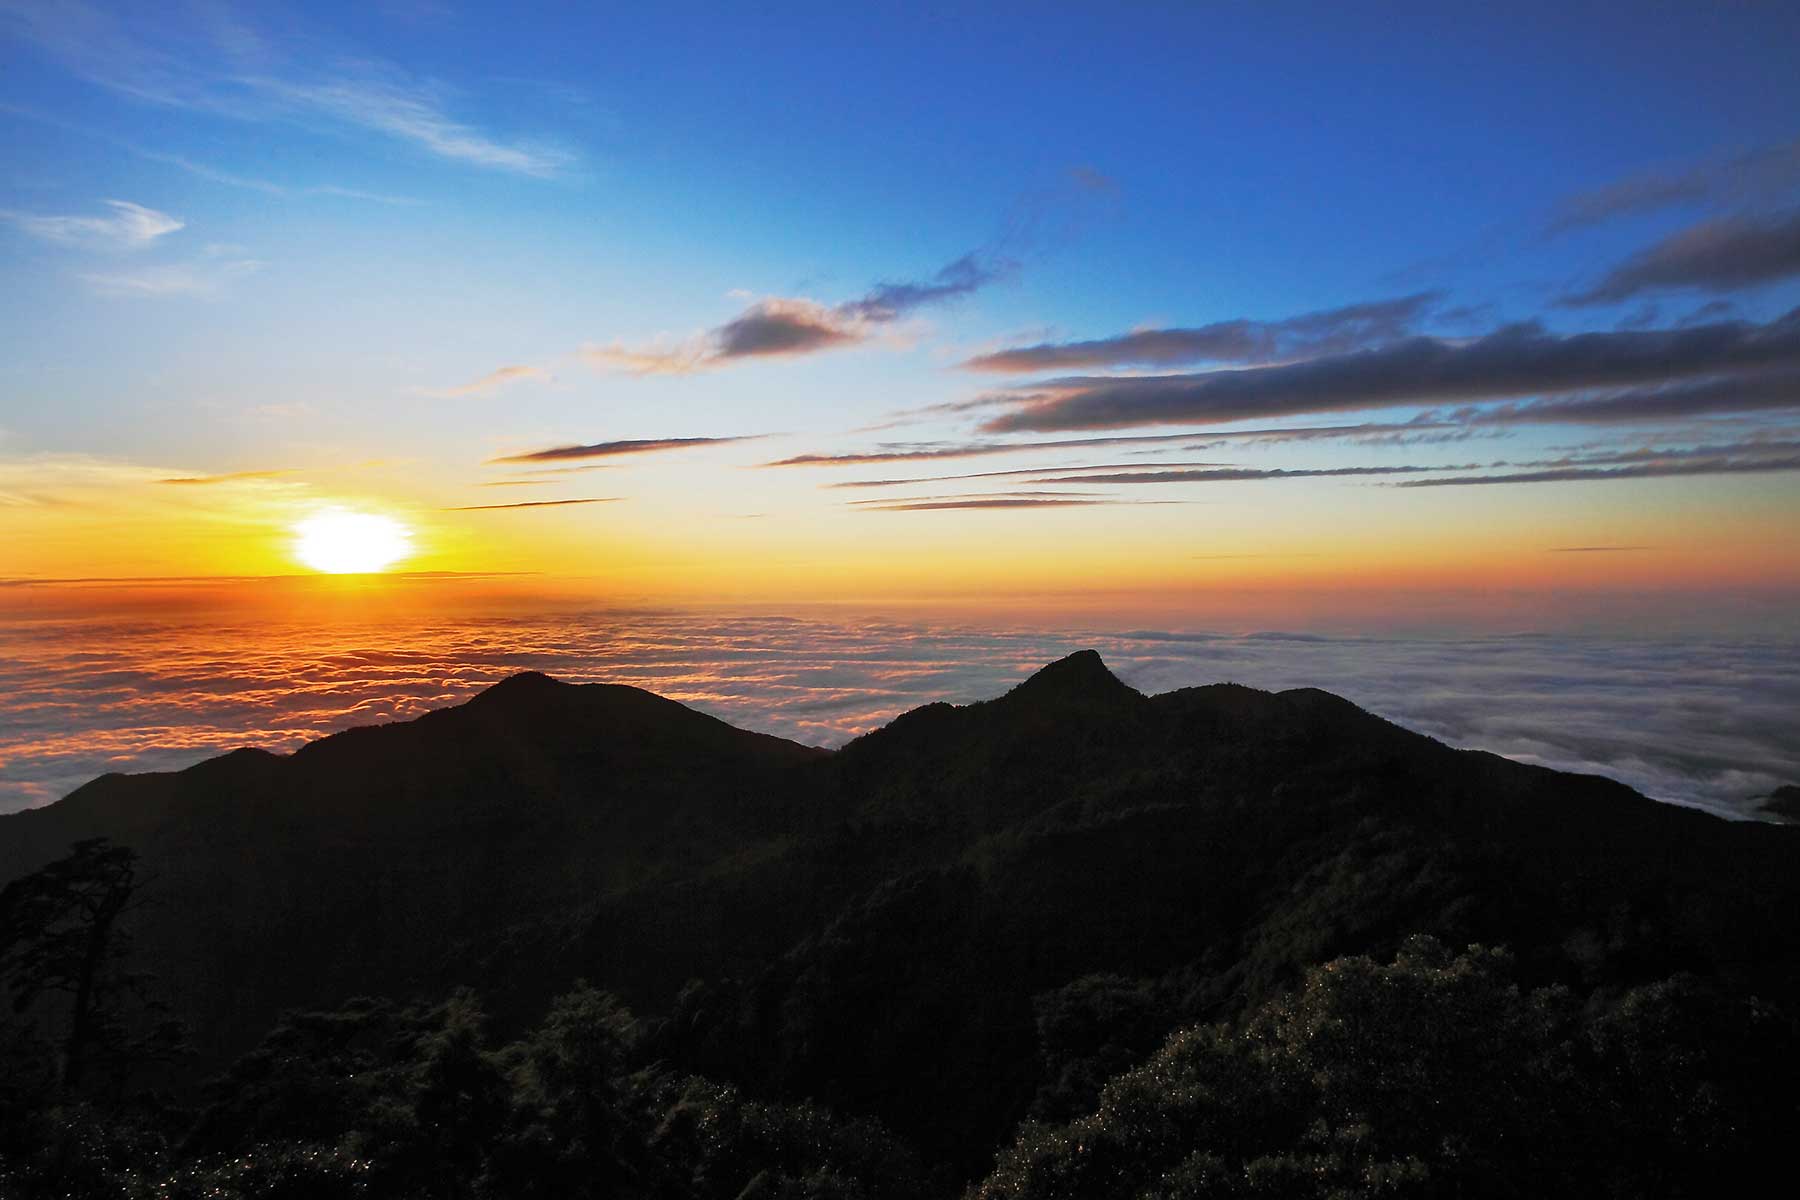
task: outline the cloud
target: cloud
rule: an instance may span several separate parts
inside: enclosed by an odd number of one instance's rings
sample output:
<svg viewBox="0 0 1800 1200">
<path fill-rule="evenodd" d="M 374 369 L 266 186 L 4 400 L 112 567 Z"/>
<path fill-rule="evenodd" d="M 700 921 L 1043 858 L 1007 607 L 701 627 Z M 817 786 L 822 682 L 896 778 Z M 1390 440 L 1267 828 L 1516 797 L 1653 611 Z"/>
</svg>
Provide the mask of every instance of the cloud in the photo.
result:
<svg viewBox="0 0 1800 1200">
<path fill-rule="evenodd" d="M 1006 470 L 922 477 L 854 480 L 819 485 L 827 489 L 859 489 L 1026 476 L 1034 476 L 1059 471 L 1075 472 L 1130 469 L 1140 465 L 1133 463 L 1114 463 L 1085 466 L 1054 467 L 1044 466 Z M 1176 468 L 1189 467 L 1211 467 L 1227 465 L 1218 463 L 1168 462 L 1159 465 Z"/>
<path fill-rule="evenodd" d="M 884 506 L 903 501 L 909 503 L 997 499 L 1103 498 L 1105 493 L 1038 490 L 1028 490 L 929 496 L 893 497 L 846 501 L 846 506 Z"/>
<path fill-rule="evenodd" d="M 211 475 L 171 477 L 155 480 L 158 484 L 177 485 L 211 485 L 244 481 L 278 478 L 295 474 L 295 471 L 283 470 L 244 471 Z"/>
<path fill-rule="evenodd" d="M 745 435 L 728 437 L 691 437 L 621 440 L 581 445 L 566 445 L 488 459 L 489 464 L 510 464 L 610 457 L 681 449 L 704 445 L 719 445 L 755 440 L 765 435 Z"/>
<path fill-rule="evenodd" d="M 576 160 L 571 152 L 543 138 L 505 138 L 452 116 L 446 102 L 448 89 L 433 80 L 414 77 L 396 67 L 337 47 L 312 44 L 286 62 L 275 52 L 276 40 L 265 38 L 222 8 L 169 6 L 108 12 L 76 0 L 55 4 L 10 4 L 0 7 L 0 20 L 78 77 L 141 102 L 208 113 L 248 122 L 319 119 L 410 143 L 437 158 L 538 178 L 562 175 Z"/>
<path fill-rule="evenodd" d="M 315 620 L 266 621 L 245 637 L 242 626 L 40 619 L 17 627 L 0 662 L 0 811 L 45 802 L 108 770 L 169 770 L 248 744 L 281 751 L 348 726 L 408 718 L 463 700 L 512 673 L 534 668 L 571 681 L 643 686 L 746 728 L 835 746 L 928 702 L 968 703 L 997 696 L 1045 663 L 1079 648 L 1095 646 L 1127 683 L 1151 693 L 1231 679 L 1260 688 L 1323 687 L 1423 734 L 1531 762 L 1612 776 L 1659 798 L 1744 813 L 1778 784 L 1800 780 L 1800 747 L 1791 734 L 1800 702 L 1800 652 L 1759 625 L 1756 637 L 1642 637 L 1614 628 L 1599 636 L 1261 637 L 1186 627 L 1125 630 L 1063 617 L 1052 630 L 1012 621 L 925 620 L 606 610 L 414 622 L 403 640 L 378 624 L 321 625 Z M 1255 597 L 1245 630 L 1282 628 Z"/>
<path fill-rule="evenodd" d="M 1513 325 L 1470 341 L 1415 337 L 1385 347 L 1273 366 L 1162 376 L 1058 378 L 1001 393 L 1015 406 L 1012 411 L 988 420 L 981 428 L 996 433 L 1119 428 L 1155 424 L 1196 424 L 1460 401 L 1479 402 L 1521 396 L 1669 382 L 1800 365 L 1800 309 L 1765 325 L 1731 322 L 1664 330 L 1553 334 L 1535 324 Z M 1734 399 L 1719 394 L 1714 411 L 1733 411 Z"/>
<path fill-rule="evenodd" d="M 1800 454 L 1782 457 L 1687 459 L 1609 467 L 1559 467 L 1523 472 L 1401 481 L 1392 486 L 1406 488 L 1422 487 L 1607 481 L 1644 478 L 1767 473 L 1800 471 Z"/>
<path fill-rule="evenodd" d="M 833 310 L 802 300 L 772 299 L 759 303 L 712 333 L 710 358 L 716 360 L 773 355 L 800 354 L 857 341 L 863 337 L 861 320 L 842 308 Z"/>
<path fill-rule="evenodd" d="M 442 511 L 483 511 L 551 507 L 616 502 L 623 497 L 591 497 L 581 498 L 518 502 L 497 504 L 454 506 L 447 507 Z"/>
<path fill-rule="evenodd" d="M 1196 438 L 1223 441 L 1279 442 L 1342 438 L 1354 440 L 1382 438 L 1418 430 L 1444 428 L 1437 424 L 1410 422 L 1401 424 L 1367 424 L 1226 431 L 1193 431 L 1176 434 L 1100 437 L 1021 442 L 988 442 L 937 444 L 891 443 L 876 451 L 836 454 L 808 453 L 760 464 L 766 467 L 829 467 L 867 465 L 895 462 L 972 457 L 1000 454 L 1129 445 L 1154 445 L 1180 442 L 1193 450 Z"/>
<path fill-rule="evenodd" d="M 1091 168 L 1079 167 L 1064 173 L 1052 187 L 1022 195 L 1001 221 L 999 231 L 981 246 L 962 254 L 920 279 L 878 281 L 859 297 L 831 305 L 806 297 L 770 296 L 757 299 L 730 321 L 672 345 L 628 346 L 621 343 L 585 346 L 581 354 L 594 365 L 639 374 L 673 374 L 713 369 L 749 360 L 797 356 L 867 343 L 922 310 L 960 301 L 1018 273 L 1024 264 L 1056 244 L 1069 240 L 1097 209 L 1108 204 L 1119 190 L 1111 180 Z"/>
<path fill-rule="evenodd" d="M 1104 499 L 1078 499 L 984 498 L 978 499 L 901 501 L 882 504 L 871 504 L 859 510 L 867 512 L 894 512 L 1025 509 L 1083 507 L 1143 503 L 1136 501 L 1123 501 Z"/>
<path fill-rule="evenodd" d="M 410 142 L 441 158 L 538 178 L 553 178 L 563 173 L 576 161 L 573 153 L 545 140 L 503 140 L 451 117 L 442 106 L 438 85 L 417 82 L 392 69 L 381 73 L 332 77 L 304 82 L 267 78 L 246 80 L 260 92 L 304 111 L 313 111 L 341 121 Z"/>
<path fill-rule="evenodd" d="M 524 380 L 547 382 L 552 378 L 549 372 L 540 367 L 525 365 L 507 365 L 499 368 L 473 381 L 456 387 L 441 389 L 419 389 L 419 394 L 437 398 L 456 398 L 489 394 L 508 384 Z"/>
<path fill-rule="evenodd" d="M 894 321 L 921 307 L 939 304 L 969 296 L 1016 270 L 1017 262 L 977 250 L 962 256 L 946 265 L 925 281 L 878 284 L 860 300 L 841 306 L 839 311 L 852 319 L 876 323 Z"/>
<path fill-rule="evenodd" d="M 1649 291 L 1689 288 L 1715 292 L 1730 291 L 1800 275 L 1800 209 L 1776 216 L 1724 218 L 1703 223 L 1672 235 L 1645 249 L 1608 273 L 1598 284 L 1563 301 L 1568 306 L 1585 306 L 1619 302 Z"/>
<path fill-rule="evenodd" d="M 961 364 L 971 370 L 1020 373 L 1081 367 L 1124 365 L 1172 365 L 1200 362 L 1261 362 L 1345 351 L 1391 341 L 1411 332 L 1419 319 L 1443 298 L 1439 292 L 1422 292 L 1410 296 L 1313 312 L 1277 321 L 1230 320 L 1197 327 L 1141 330 L 1110 338 L 1019 347 L 976 356 Z"/>
<path fill-rule="evenodd" d="M 1398 465 L 1394 466 L 1360 466 L 1308 469 L 1264 469 L 1229 467 L 1181 470 L 1133 471 L 1094 474 L 1042 473 L 1031 482 L 1046 484 L 1108 485 L 1213 482 L 1231 482 L 1302 478 L 1339 477 L 1423 473 L 1439 471 L 1474 469 L 1476 463 L 1456 466 Z"/>
<path fill-rule="evenodd" d="M 771 297 L 758 300 L 732 320 L 705 333 L 670 347 L 585 346 L 581 353 L 593 365 L 640 374 L 679 374 L 715 368 L 740 360 L 803 355 L 865 342 L 883 327 L 892 325 L 922 308 L 946 303 L 968 296 L 1016 269 L 1016 263 L 987 251 L 975 251 L 957 258 L 923 281 L 878 283 L 859 299 L 830 307 L 806 298 Z"/>
<path fill-rule="evenodd" d="M 1633 552 L 1650 550 L 1656 548 L 1648 545 L 1593 545 L 1587 546 L 1553 547 L 1546 549 L 1550 553 L 1598 553 Z"/>
<path fill-rule="evenodd" d="M 1748 413 L 1778 411 L 1800 407 L 1800 370 L 1791 369 L 1718 376 L 1685 383 L 1599 392 L 1595 394 L 1463 410 L 1453 415 L 1472 422 L 1499 424 L 1544 423 L 1607 424 L 1704 417 L 1721 413 Z"/>
<path fill-rule="evenodd" d="M 533 468 L 519 472 L 525 475 L 540 476 L 587 473 L 597 471 L 615 469 L 618 464 L 602 463 L 591 463 L 586 465 Z"/>
<path fill-rule="evenodd" d="M 1551 216 L 1546 232 L 1556 234 L 1600 224 L 1622 217 L 1640 215 L 1679 205 L 1707 202 L 1751 202 L 1779 197 L 1800 184 L 1800 138 L 1726 159 L 1675 170 L 1645 172 L 1568 197 Z"/>
<path fill-rule="evenodd" d="M 128 271 L 85 273 L 81 276 L 99 295 L 115 297 L 211 296 L 219 294 L 235 281 L 261 270 L 264 264 L 257 260 L 246 258 L 205 257 L 188 262 L 150 266 Z"/>
<path fill-rule="evenodd" d="M 129 249 L 139 249 L 150 245 L 160 238 L 185 227 L 184 222 L 167 214 L 128 201 L 106 200 L 104 204 L 113 211 L 108 216 L 47 216 L 0 210 L 0 219 L 9 222 L 32 236 L 62 244 Z"/>
</svg>

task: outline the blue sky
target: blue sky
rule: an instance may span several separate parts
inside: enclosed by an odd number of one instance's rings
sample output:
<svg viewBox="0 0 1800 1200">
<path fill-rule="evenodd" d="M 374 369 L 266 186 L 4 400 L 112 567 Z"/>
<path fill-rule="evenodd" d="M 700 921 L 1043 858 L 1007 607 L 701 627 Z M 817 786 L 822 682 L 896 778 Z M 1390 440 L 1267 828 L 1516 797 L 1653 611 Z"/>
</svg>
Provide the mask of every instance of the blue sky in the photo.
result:
<svg viewBox="0 0 1800 1200">
<path fill-rule="evenodd" d="M 122 509 L 146 479 L 243 475 L 242 511 L 269 521 L 303 503 L 360 502 L 434 514 L 443 565 L 569 569 L 597 537 L 621 560 L 665 563 L 686 539 L 723 562 L 727 543 L 805 562 L 858 554 L 870 523 L 817 485 L 850 475 L 750 469 L 774 458 L 984 443 L 995 455 L 929 460 L 909 478 L 1023 467 L 1099 469 L 1129 455 L 1261 472 L 1391 469 L 1555 477 L 1407 494 L 1360 475 L 1258 481 L 1254 499 L 1222 478 L 1124 483 L 906 486 L 873 499 L 983 505 L 990 510 L 900 509 L 879 536 L 919 563 L 977 561 L 997 539 L 1032 550 L 1015 567 L 1045 587 L 1194 541 L 1195 512 L 1208 509 L 1204 550 L 1313 557 L 1354 509 L 1356 538 L 1395 547 L 1382 578 L 1418 578 L 1470 529 L 1488 531 L 1513 554 L 1600 542 L 1652 564 L 1574 583 L 1795 584 L 1800 565 L 1765 548 L 1796 516 L 1793 405 L 1779 399 L 1673 404 L 1668 391 L 1697 384 L 1781 388 L 1800 356 L 1760 349 L 1799 301 L 1800 11 L 1790 6 L 1045 6 L 530 9 L 429 4 L 111 6 L 0 1 L 0 116 L 8 157 L 0 203 L 0 491 L 16 500 L 0 534 L 21 577 L 61 573 L 55 513 L 117 475 Z M 1357 406 L 1310 407 L 1272 376 L 1244 409 L 1146 399 L 1134 375 L 1280 371 L 1316 359 L 1328 393 L 1339 358 L 1426 339 L 1447 355 L 1520 322 L 1538 322 L 1536 357 L 1575 333 L 1668 337 L 1700 324 L 1744 341 L 1751 358 L 1672 358 L 1668 374 L 1525 375 L 1510 390 L 1485 377 L 1436 395 L 1398 385 Z M 1401 317 L 1315 341 L 1285 326 L 1256 354 L 1131 361 L 1114 348 L 1071 372 L 1089 383 L 1040 393 L 1046 370 L 1008 377 L 959 365 L 995 352 L 1423 297 Z M 609 504 L 516 514 L 509 533 L 461 531 L 450 511 L 494 498 L 492 457 L 623 441 L 743 436 L 763 441 L 539 461 L 615 469 L 510 482 L 535 499 L 608 499 Z M 1221 430 L 1227 445 L 1014 451 L 1009 441 Z M 95 555 L 91 574 L 218 571 L 221 559 L 173 536 L 166 555 Z M 1352 436 L 1237 447 L 1235 431 L 1342 423 L 1370 427 Z M 1605 416 L 1495 415 L 1558 397 L 1597 401 L 1634 386 Z M 1459 441 L 1373 428 L 1451 412 Z"/>
</svg>

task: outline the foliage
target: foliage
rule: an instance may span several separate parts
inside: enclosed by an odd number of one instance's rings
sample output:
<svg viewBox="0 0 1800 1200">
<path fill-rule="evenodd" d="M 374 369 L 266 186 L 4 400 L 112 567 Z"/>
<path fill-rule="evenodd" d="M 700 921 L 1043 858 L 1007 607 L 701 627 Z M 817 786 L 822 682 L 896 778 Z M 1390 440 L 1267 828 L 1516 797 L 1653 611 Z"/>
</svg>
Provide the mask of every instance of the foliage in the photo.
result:
<svg viewBox="0 0 1800 1200">
<path fill-rule="evenodd" d="M 1388 965 L 1353 956 L 1314 967 L 1297 993 L 1262 1006 L 1240 1022 L 1194 1025 L 1176 1032 L 1148 1062 L 1109 1081 L 1093 1111 L 1066 1124 L 1028 1123 L 972 1195 L 977 1200 L 1125 1197 L 1278 1196 L 1284 1197 L 1712 1195 L 1721 1183 L 1775 1166 L 1783 1115 L 1793 1112 L 1785 1081 L 1800 1061 L 1792 1025 L 1764 1006 L 1729 1002 L 1691 980 L 1671 979 L 1585 1012 L 1564 989 L 1519 989 L 1508 954 L 1474 944 L 1454 957 L 1432 938 L 1411 938 Z"/>
<path fill-rule="evenodd" d="M 161 1017 L 165 1009 L 150 992 L 151 975 L 124 969 L 131 948 L 121 920 L 136 905 L 139 887 L 136 852 L 98 838 L 77 842 L 69 855 L 8 884 L 0 893 L 0 987 L 9 997 L 12 1016 L 26 1020 L 8 1030 L 11 1039 L 28 1038 L 39 1028 L 55 1045 L 54 1084 L 72 1092 L 80 1090 L 94 1065 L 103 1068 L 116 1086 L 121 1085 L 129 1065 L 176 1052 L 181 1042 L 179 1026 Z"/>
</svg>

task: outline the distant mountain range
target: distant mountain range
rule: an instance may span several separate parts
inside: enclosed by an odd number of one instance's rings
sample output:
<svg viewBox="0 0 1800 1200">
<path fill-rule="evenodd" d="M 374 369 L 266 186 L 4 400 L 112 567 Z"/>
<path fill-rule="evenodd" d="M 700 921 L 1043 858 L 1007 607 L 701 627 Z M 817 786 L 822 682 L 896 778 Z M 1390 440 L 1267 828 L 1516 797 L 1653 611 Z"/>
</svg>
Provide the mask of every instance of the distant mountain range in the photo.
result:
<svg viewBox="0 0 1800 1200">
<path fill-rule="evenodd" d="M 404 723 L 348 730 L 284 756 L 244 749 L 172 774 L 104 776 L 45 808 L 0 817 L 0 882 L 34 871 L 82 839 L 103 836 L 139 852 L 147 904 L 133 916 L 136 949 L 201 1050 L 188 1073 L 213 1071 L 253 1045 L 286 1008 L 333 1005 L 355 994 L 437 997 L 462 984 L 478 989 L 500 1026 L 523 1027 L 578 978 L 615 993 L 639 1012 L 664 1016 L 657 1052 L 687 1069 L 762 1093 L 875 1117 L 935 1158 L 978 1173 L 1026 1113 L 1066 1118 L 1044 1076 L 1043 997 L 1096 977 L 1143 982 L 1165 998 L 1119 1053 L 1130 1066 L 1179 1022 L 1228 1020 L 1291 990 L 1309 966 L 1348 954 L 1391 956 L 1410 934 L 1511 947 L 1522 983 L 1614 990 L 1687 972 L 1741 995 L 1800 997 L 1800 828 L 1728 821 L 1648 800 L 1620 784 L 1442 746 L 1318 690 L 1268 692 L 1227 684 L 1142 696 L 1087 650 L 1051 664 L 995 701 L 926 705 L 832 753 L 748 732 L 642 690 L 517 675 L 463 704 Z"/>
</svg>

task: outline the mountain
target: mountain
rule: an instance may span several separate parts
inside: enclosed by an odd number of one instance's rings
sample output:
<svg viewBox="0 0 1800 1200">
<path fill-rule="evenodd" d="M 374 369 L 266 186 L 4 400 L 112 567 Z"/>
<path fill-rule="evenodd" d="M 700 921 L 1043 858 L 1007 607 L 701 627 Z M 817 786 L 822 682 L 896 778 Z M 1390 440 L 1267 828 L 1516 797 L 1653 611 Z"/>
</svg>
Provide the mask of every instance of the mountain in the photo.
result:
<svg viewBox="0 0 1800 1200">
<path fill-rule="evenodd" d="M 1800 997 L 1800 828 L 1728 821 L 1648 800 L 1619 784 L 1449 748 L 1312 688 L 1271 693 L 1225 683 L 1145 697 L 1085 650 L 1046 667 L 1000 698 L 964 706 L 928 704 L 832 753 L 744 731 L 639 689 L 516 676 L 453 709 L 328 737 L 283 757 L 244 749 L 172 774 L 104 776 L 48 807 L 0 818 L 0 882 L 34 871 L 83 838 L 106 836 L 139 852 L 149 901 L 133 918 L 137 963 L 152 971 L 201 1052 L 188 1073 L 212 1072 L 252 1046 L 284 1009 L 333 1005 L 353 995 L 440 997 L 461 984 L 477 989 L 502 1028 L 522 1028 L 580 978 L 657 1018 L 652 1047 L 660 1059 L 749 1090 L 876 1118 L 963 1178 L 980 1171 L 1025 1114 L 1064 1120 L 1093 1102 L 1106 1076 L 1139 1063 L 1181 1024 L 1233 1019 L 1290 992 L 1316 964 L 1349 955 L 1392 956 L 1413 934 L 1511 947 L 1521 982 L 1599 996 L 1684 973 L 1741 996 Z"/>
<path fill-rule="evenodd" d="M 1776 817 L 1791 821 L 1800 821 L 1800 785 L 1790 784 L 1778 787 L 1766 797 L 1760 807 L 1765 812 Z"/>
</svg>

